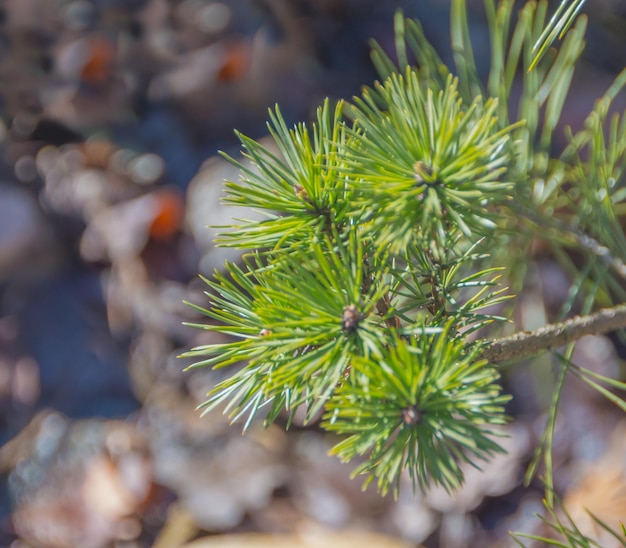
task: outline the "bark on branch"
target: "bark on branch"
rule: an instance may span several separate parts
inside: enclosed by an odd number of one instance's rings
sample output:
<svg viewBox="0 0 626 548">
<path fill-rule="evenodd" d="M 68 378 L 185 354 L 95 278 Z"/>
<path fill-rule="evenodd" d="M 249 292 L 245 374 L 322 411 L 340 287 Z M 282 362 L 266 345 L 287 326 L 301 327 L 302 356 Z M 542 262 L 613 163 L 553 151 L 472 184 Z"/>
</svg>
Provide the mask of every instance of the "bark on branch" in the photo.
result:
<svg viewBox="0 0 626 548">
<path fill-rule="evenodd" d="M 517 333 L 511 336 L 493 340 L 489 342 L 479 357 L 492 362 L 498 362 L 529 357 L 543 351 L 562 346 L 575 341 L 586 335 L 594 335 L 606 333 L 617 329 L 626 327 L 626 303 L 615 307 L 601 310 L 593 314 L 585 316 L 577 316 L 561 323 L 551 324 L 531 332 L 527 331 Z"/>
</svg>

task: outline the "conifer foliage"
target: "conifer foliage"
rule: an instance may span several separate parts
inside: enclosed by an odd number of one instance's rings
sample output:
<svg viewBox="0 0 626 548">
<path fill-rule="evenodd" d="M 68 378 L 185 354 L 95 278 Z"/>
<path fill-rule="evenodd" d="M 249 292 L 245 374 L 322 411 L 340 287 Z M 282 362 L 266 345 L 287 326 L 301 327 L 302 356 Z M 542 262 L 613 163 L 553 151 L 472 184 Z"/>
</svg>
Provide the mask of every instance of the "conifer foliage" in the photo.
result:
<svg viewBox="0 0 626 548">
<path fill-rule="evenodd" d="M 616 217 L 623 207 L 626 128 L 623 117 L 614 118 L 605 137 L 608 106 L 626 81 L 624 72 L 594 109 L 584 129 L 569 136 L 569 146 L 555 157 L 552 142 L 576 62 L 584 46 L 585 18 L 569 13 L 571 27 L 558 49 L 536 51 L 546 41 L 547 1 L 530 2 L 517 11 L 512 0 L 484 0 L 490 30 L 491 68 L 486 82 L 479 78 L 469 34 L 465 0 L 452 0 L 451 36 L 456 65 L 447 68 L 426 39 L 419 23 L 396 15 L 396 63 L 376 44 L 371 45 L 380 80 L 349 102 L 323 102 L 313 123 L 288 127 L 276 106 L 267 125 L 279 152 L 275 154 L 254 140 L 239 134 L 244 154 L 254 167 L 239 165 L 242 179 L 226 183 L 227 202 L 263 211 L 263 220 L 240 220 L 222 231 L 218 244 L 243 249 L 243 258 L 207 279 L 209 306 L 191 305 L 213 321 L 196 326 L 229 335 L 229 342 L 196 347 L 184 355 L 195 359 L 194 367 L 231 367 L 230 376 L 209 392 L 204 411 L 222 410 L 246 429 L 258 415 L 267 423 L 305 408 L 307 420 L 321 419 L 321 427 L 343 436 L 332 452 L 346 461 L 359 457 L 355 475 L 365 474 L 365 485 L 374 481 L 381 493 L 398 491 L 400 476 L 406 469 L 415 489 L 423 491 L 436 484 L 451 492 L 463 483 L 462 462 L 484 466 L 499 451 L 497 426 L 507 421 L 498 365 L 481 357 L 501 321 L 509 318 L 515 299 L 500 281 L 519 289 L 524 275 L 523 264 L 534 235 L 541 234 L 574 277 L 564 316 L 585 290 L 584 313 L 621 299 L 625 237 Z M 598 385 L 615 380 L 599 379 L 578 366 L 573 373 Z M 567 252 L 571 247 L 581 252 L 587 265 L 575 268 Z M 550 453 L 551 421 L 538 455 Z M 563 372 L 573 371 L 567 351 L 559 358 Z M 554 416 L 562 383 L 555 383 Z M 558 210 L 567 212 L 562 219 L 553 218 Z M 551 489 L 551 469 L 544 478 Z M 580 214 L 594 223 L 577 222 Z"/>
</svg>

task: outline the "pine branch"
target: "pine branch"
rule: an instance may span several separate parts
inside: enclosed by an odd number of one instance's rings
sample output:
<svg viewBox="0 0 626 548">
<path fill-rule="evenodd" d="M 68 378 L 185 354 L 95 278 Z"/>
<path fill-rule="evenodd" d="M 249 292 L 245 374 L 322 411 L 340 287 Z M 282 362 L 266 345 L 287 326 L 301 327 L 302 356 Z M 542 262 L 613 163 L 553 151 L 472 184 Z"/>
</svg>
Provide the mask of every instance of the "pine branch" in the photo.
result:
<svg viewBox="0 0 626 548">
<path fill-rule="evenodd" d="M 534 54 L 536 63 L 553 39 L 563 36 L 585 0 L 565 0 L 540 39 L 549 0 L 528 1 L 511 33 L 515 1 L 485 0 L 493 54 L 487 92 L 473 58 L 465 0 L 452 1 L 452 37 L 458 78 L 454 78 L 428 43 L 420 26 L 396 16 L 397 67 L 378 45 L 373 52 L 382 77 L 344 109 L 325 101 L 313 123 L 288 127 L 278 108 L 270 112 L 269 128 L 279 154 L 240 133 L 246 159 L 240 181 L 227 183 L 227 202 L 267 212 L 263 221 L 240 220 L 219 238 L 220 245 L 248 250 L 241 266 L 230 263 L 209 282 L 211 307 L 195 309 L 215 320 L 204 329 L 235 336 L 227 341 L 199 346 L 183 355 L 199 359 L 191 367 L 238 367 L 210 392 L 204 409 L 224 408 L 233 421 L 246 417 L 244 431 L 262 408 L 266 424 L 305 407 L 308 421 L 323 411 L 322 429 L 347 436 L 332 449 L 342 460 L 360 459 L 355 475 L 362 474 L 384 494 L 391 489 L 397 497 L 403 470 L 407 470 L 415 491 L 438 485 L 451 492 L 462 485 L 464 463 L 487 461 L 504 450 L 496 442 L 510 396 L 503 394 L 499 372 L 493 363 L 523 358 L 573 342 L 586 335 L 626 328 L 626 302 L 620 282 L 626 279 L 626 243 L 618 223 L 626 197 L 619 183 L 626 159 L 626 120 L 621 116 L 606 124 L 610 101 L 626 84 L 626 71 L 618 77 L 559 158 L 551 158 L 551 142 L 584 40 L 585 18 L 580 18 L 559 49 L 528 74 L 526 70 Z M 586 277 L 595 283 L 589 302 L 606 293 L 625 304 L 509 337 L 481 341 L 468 349 L 468 335 L 500 317 L 487 313 L 508 297 L 497 285 L 503 265 L 494 263 L 500 230 L 510 229 L 500 208 L 510 197 L 511 218 L 523 218 L 558 248 L 584 251 L 590 264 L 574 278 L 571 300 L 586 288 Z M 556 384 L 548 425 L 536 455 L 543 455 L 551 487 L 554 426 L 564 374 L 571 371 L 626 411 L 626 403 L 602 384 L 623 390 L 624 383 L 571 365 Z M 516 108 L 509 96 L 523 68 L 522 95 Z M 552 211 L 565 214 L 566 221 L 553 219 Z M 517 110 L 519 120 L 510 124 L 509 113 Z M 568 224 L 567 217 L 581 219 L 580 226 Z M 610 267 L 622 280 L 605 273 Z"/>
<path fill-rule="evenodd" d="M 566 321 L 548 325 L 531 332 L 526 331 L 517 333 L 511 336 L 493 340 L 486 347 L 479 357 L 492 362 L 498 362 L 529 357 L 543 351 L 562 346 L 575 341 L 586 335 L 594 335 L 606 333 L 614 330 L 626 327 L 626 304 L 611 307 L 586 316 L 577 316 Z"/>
</svg>

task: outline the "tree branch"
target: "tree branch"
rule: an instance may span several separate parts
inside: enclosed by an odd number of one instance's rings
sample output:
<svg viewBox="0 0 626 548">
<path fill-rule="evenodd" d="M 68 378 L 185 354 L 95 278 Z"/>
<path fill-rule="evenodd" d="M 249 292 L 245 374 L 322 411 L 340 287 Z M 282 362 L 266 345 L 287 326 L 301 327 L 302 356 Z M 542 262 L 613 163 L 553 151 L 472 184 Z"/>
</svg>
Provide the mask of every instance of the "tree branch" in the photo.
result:
<svg viewBox="0 0 626 548">
<path fill-rule="evenodd" d="M 504 361 L 529 357 L 543 351 L 562 346 L 575 341 L 586 335 L 595 335 L 626 327 L 626 303 L 610 308 L 601 310 L 593 314 L 585 316 L 577 316 L 564 322 L 548 325 L 531 332 L 527 331 L 517 333 L 511 336 L 493 340 L 489 342 L 479 357 L 492 362 Z"/>
</svg>

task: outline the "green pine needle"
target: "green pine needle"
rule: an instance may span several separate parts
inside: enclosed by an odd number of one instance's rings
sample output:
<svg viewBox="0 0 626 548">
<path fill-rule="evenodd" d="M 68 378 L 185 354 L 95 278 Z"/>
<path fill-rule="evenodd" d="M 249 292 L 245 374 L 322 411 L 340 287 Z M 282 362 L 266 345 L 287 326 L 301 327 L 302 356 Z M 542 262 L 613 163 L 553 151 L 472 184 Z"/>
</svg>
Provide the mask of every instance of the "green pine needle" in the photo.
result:
<svg viewBox="0 0 626 548">
<path fill-rule="evenodd" d="M 407 469 L 414 488 L 425 492 L 432 484 L 442 485 L 448 492 L 457 489 L 463 482 L 462 463 L 483 460 L 503 451 L 493 438 L 496 433 L 491 426 L 505 424 L 504 405 L 510 398 L 501 394 L 497 370 L 477 358 L 477 352 L 467 350 L 462 340 L 452 338 L 449 325 L 441 334 L 424 335 L 409 339 L 397 338 L 377 355 L 352 360 L 355 382 L 345 382 L 328 403 L 323 425 L 326 429 L 349 436 L 333 448 L 332 452 L 346 462 L 364 454 L 367 459 L 355 470 L 354 475 L 366 474 L 365 486 L 375 479 L 379 491 L 384 494 L 391 488 L 397 497 L 402 470 Z"/>
</svg>

